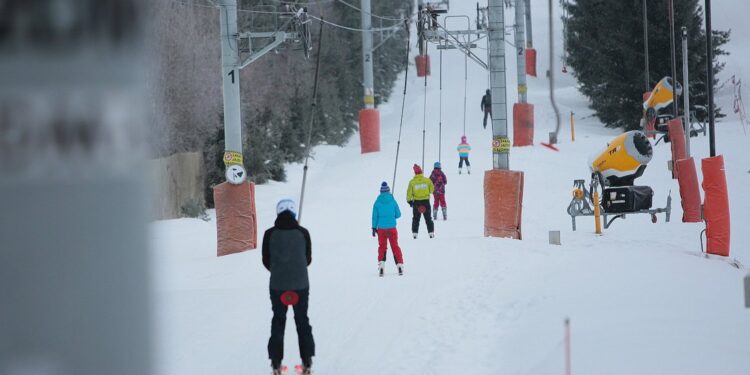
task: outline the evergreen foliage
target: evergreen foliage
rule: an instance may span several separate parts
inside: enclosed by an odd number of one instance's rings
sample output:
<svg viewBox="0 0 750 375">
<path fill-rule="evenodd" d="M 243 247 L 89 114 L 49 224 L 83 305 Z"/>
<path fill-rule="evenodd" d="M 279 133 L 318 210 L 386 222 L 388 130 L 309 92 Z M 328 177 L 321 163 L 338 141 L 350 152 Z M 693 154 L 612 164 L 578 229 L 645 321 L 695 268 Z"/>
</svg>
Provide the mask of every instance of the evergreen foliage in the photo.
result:
<svg viewBox="0 0 750 375">
<path fill-rule="evenodd" d="M 652 89 L 659 80 L 666 76 L 671 76 L 670 28 L 668 20 L 668 2 L 664 0 L 652 0 L 647 2 L 648 14 L 650 81 L 648 90 L 645 85 L 642 0 L 572 0 L 564 5 L 567 11 L 567 42 L 568 50 L 567 61 L 579 83 L 581 92 L 588 97 L 597 116 L 609 127 L 619 127 L 628 130 L 640 128 L 639 120 L 642 116 L 642 93 Z M 674 0 L 675 18 L 675 41 L 677 61 L 677 81 L 682 82 L 681 26 L 688 28 L 689 79 L 691 105 L 707 105 L 706 85 L 707 75 L 706 37 L 703 27 L 703 11 L 696 0 Z M 715 75 L 723 69 L 724 63 L 718 63 L 719 56 L 729 54 L 721 48 L 729 39 L 729 31 L 714 31 L 713 38 L 714 57 L 713 66 Z M 717 117 L 721 115 L 717 108 Z"/>
</svg>

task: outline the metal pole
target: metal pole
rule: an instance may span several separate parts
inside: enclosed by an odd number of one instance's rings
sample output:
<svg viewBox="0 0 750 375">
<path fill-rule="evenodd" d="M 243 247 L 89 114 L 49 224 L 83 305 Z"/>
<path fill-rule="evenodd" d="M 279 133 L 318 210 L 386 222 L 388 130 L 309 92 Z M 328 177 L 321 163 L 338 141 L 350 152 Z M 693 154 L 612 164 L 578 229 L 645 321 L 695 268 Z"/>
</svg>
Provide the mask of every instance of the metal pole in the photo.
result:
<svg viewBox="0 0 750 375">
<path fill-rule="evenodd" d="M 651 89 L 650 77 L 649 54 L 649 50 L 648 21 L 647 0 L 642 0 L 643 6 L 643 22 L 644 44 L 645 76 L 645 91 L 650 91 Z"/>
<path fill-rule="evenodd" d="M 365 108 L 374 108 L 374 89 L 373 66 L 373 62 L 372 51 L 373 43 L 371 30 L 372 26 L 371 7 L 371 0 L 361 0 L 361 11 L 362 43 L 363 65 L 363 74 L 364 100 Z"/>
<path fill-rule="evenodd" d="M 556 144 L 558 140 L 558 135 L 560 130 L 561 122 L 559 110 L 556 104 L 554 90 L 555 92 L 554 83 L 555 76 L 554 63 L 555 58 L 554 47 L 553 10 L 552 0 L 548 0 L 549 19 L 548 23 L 549 31 L 549 69 L 548 74 L 549 82 L 550 102 L 555 113 L 556 123 L 556 127 L 554 132 L 550 132 L 549 137 L 549 144 L 552 145 Z M 564 35 L 564 41 L 567 36 Z"/>
<path fill-rule="evenodd" d="M 507 125 L 507 106 L 505 52 L 505 40 L 504 7 L 503 0 L 489 0 L 488 11 L 488 18 L 489 28 L 488 32 L 489 50 L 490 84 L 492 104 L 492 122 L 493 142 L 505 142 L 509 143 Z M 509 151 L 504 147 L 493 147 L 493 169 L 509 170 Z"/>
<path fill-rule="evenodd" d="M 517 63 L 518 100 L 519 103 L 527 103 L 527 90 L 525 66 L 526 64 L 524 44 L 525 44 L 525 28 L 524 24 L 525 0 L 516 0 L 515 13 L 515 40 Z"/>
<path fill-rule="evenodd" d="M 688 33 L 686 27 L 682 27 L 682 41 L 683 63 L 683 92 L 684 114 L 684 123 L 686 142 L 686 156 L 688 159 L 691 155 L 690 148 L 690 133 L 691 127 L 690 123 L 689 84 L 688 47 L 688 38 L 687 40 Z"/>
<path fill-rule="evenodd" d="M 671 65 L 673 85 L 672 96 L 673 94 L 673 112 L 674 118 L 678 118 L 677 90 L 676 69 L 676 57 L 675 38 L 675 34 L 674 11 L 673 0 L 668 0 L 668 10 L 670 29 L 670 38 L 671 60 Z"/>
<path fill-rule="evenodd" d="M 239 71 L 240 63 L 239 49 L 238 51 L 237 0 L 220 0 L 219 8 L 220 12 L 220 26 L 222 62 L 223 96 L 225 143 L 225 151 L 242 154 L 242 140 L 241 131 Z"/>
<path fill-rule="evenodd" d="M 712 25 L 711 27 L 711 0 L 705 0 L 706 22 L 706 33 L 707 39 L 706 43 L 707 57 L 707 81 L 706 85 L 707 89 L 709 130 L 710 154 L 711 157 L 716 156 L 715 143 L 715 136 L 714 101 L 714 83 L 713 60 Z"/>
<path fill-rule="evenodd" d="M 525 16 L 526 36 L 525 34 L 526 40 L 526 48 L 533 48 L 533 41 L 532 28 L 530 0 L 525 0 Z"/>
</svg>

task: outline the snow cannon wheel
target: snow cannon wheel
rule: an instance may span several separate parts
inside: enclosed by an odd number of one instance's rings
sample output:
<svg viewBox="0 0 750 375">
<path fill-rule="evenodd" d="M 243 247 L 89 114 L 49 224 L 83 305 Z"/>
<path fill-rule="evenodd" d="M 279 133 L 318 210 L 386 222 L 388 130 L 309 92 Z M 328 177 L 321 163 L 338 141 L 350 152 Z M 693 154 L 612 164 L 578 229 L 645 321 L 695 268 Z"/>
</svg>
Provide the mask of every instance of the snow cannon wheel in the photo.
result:
<svg viewBox="0 0 750 375">
<path fill-rule="evenodd" d="M 299 296 L 296 292 L 289 290 L 291 291 L 285 291 L 280 297 L 281 303 L 287 306 L 292 306 L 296 305 L 299 301 Z"/>
</svg>

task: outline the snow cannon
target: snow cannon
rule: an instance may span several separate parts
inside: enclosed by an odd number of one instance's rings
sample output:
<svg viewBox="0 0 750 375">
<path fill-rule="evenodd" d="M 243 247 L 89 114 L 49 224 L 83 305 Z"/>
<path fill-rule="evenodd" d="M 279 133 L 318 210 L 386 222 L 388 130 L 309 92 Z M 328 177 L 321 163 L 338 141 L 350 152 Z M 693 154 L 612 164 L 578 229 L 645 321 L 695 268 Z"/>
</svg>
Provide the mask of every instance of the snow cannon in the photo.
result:
<svg viewBox="0 0 750 375">
<path fill-rule="evenodd" d="M 676 85 L 676 93 L 679 97 L 682 93 L 682 88 L 679 82 L 673 83 L 672 78 L 667 76 L 658 82 L 654 88 L 644 100 L 643 105 L 645 120 L 647 127 L 643 130 L 654 128 L 658 132 L 664 134 L 668 133 L 667 125 L 668 121 L 673 119 L 673 115 L 669 113 L 660 114 L 661 111 L 670 106 L 673 102 L 673 91 Z"/>
<path fill-rule="evenodd" d="M 606 182 L 601 183 L 611 186 L 622 186 L 633 185 L 634 180 L 642 175 L 647 165 L 653 157 L 653 149 L 651 143 L 643 132 L 639 131 L 629 131 L 617 137 L 601 152 L 593 158 L 589 165 L 592 173 L 599 173 Z"/>
<path fill-rule="evenodd" d="M 596 155 L 589 161 L 589 169 L 592 174 L 588 189 L 585 188 L 585 180 L 580 179 L 574 181 L 573 197 L 567 209 L 568 214 L 572 217 L 573 230 L 576 230 L 576 216 L 594 216 L 597 230 L 600 234 L 600 215 L 604 220 L 604 228 L 608 229 L 614 220 L 625 217 L 630 214 L 649 214 L 653 223 L 657 221 L 656 213 L 666 213 L 666 222 L 670 222 L 671 210 L 671 194 L 667 198 L 667 203 L 665 207 L 652 209 L 653 191 L 650 186 L 634 186 L 635 179 L 641 177 L 653 155 L 653 147 L 644 133 L 640 131 L 630 131 L 620 135 L 611 141 L 606 148 Z"/>
</svg>

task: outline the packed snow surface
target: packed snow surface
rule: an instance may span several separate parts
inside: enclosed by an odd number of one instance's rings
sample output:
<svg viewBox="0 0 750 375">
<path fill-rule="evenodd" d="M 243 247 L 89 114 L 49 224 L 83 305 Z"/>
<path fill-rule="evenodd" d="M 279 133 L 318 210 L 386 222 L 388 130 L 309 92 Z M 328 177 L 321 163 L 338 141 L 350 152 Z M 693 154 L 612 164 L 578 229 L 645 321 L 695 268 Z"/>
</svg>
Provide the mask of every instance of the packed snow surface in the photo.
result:
<svg viewBox="0 0 750 375">
<path fill-rule="evenodd" d="M 424 105 L 424 80 L 416 77 L 413 64 L 409 67 L 407 101 L 394 195 L 404 215 L 397 224 L 405 260 L 405 276 L 398 276 L 390 253 L 384 278 L 377 277 L 377 243 L 370 233 L 370 215 L 381 181 L 392 183 L 401 107 L 403 76 L 389 102 L 381 106 L 381 152 L 361 155 L 357 134 L 345 147 L 321 146 L 314 149 L 301 223 L 311 231 L 314 258 L 309 270 L 311 288 L 309 313 L 317 346 L 314 368 L 316 374 L 564 374 L 564 320 L 570 317 L 573 374 L 750 374 L 750 310 L 743 307 L 742 279 L 749 271 L 730 266 L 726 261 L 701 257 L 699 236 L 704 224 L 682 224 L 679 191 L 667 168 L 670 147 L 660 142 L 644 176 L 636 183 L 654 187 L 654 207 L 663 207 L 670 191 L 674 199 L 672 221 L 653 224 L 648 216 L 631 215 L 597 237 L 592 218 L 579 218 L 575 233 L 566 212 L 574 179 L 588 179 L 587 159 L 619 133 L 598 123 L 570 76 L 558 73 L 556 94 L 563 118 L 558 153 L 538 145 L 511 149 L 510 169 L 524 171 L 523 241 L 483 237 L 483 172 L 492 168 L 491 131 L 482 129 L 479 101 L 487 86 L 487 73 L 470 60 L 465 132 L 472 147 L 472 174 L 458 174 L 456 148 L 464 128 L 464 57 L 456 51 L 443 52 L 442 143 L 439 139 L 440 115 L 438 81 L 440 70 L 438 51 L 431 47 L 433 75 L 427 78 L 427 109 Z M 162 374 L 270 374 L 266 348 L 272 314 L 268 291 L 268 273 L 262 264 L 260 250 L 216 258 L 216 221 L 184 219 L 155 222 L 152 227 L 157 373 Z M 717 149 L 725 156 L 733 226 L 731 257 L 750 264 L 750 234 L 746 227 L 750 219 L 750 140 L 732 113 L 729 98 L 718 93 L 728 118 L 717 124 Z M 434 162 L 441 159 L 447 177 L 448 221 L 436 220 L 436 237 L 429 240 L 423 223 L 417 240 L 410 238 L 411 211 L 404 199 L 413 164 L 422 162 L 422 124 L 426 124 L 425 170 L 428 175 Z M 529 102 L 535 104 L 535 141 L 545 141 L 554 124 L 547 79 L 547 3 L 535 2 L 532 8 L 535 46 L 539 52 L 539 78 L 529 77 Z M 274 223 L 276 202 L 284 196 L 299 197 L 303 167 L 297 164 L 288 166 L 289 181 L 257 186 L 259 235 Z M 296 333 L 290 310 L 285 339 L 285 364 L 299 364 Z M 727 24 L 715 19 L 715 28 L 735 28 L 733 48 L 748 47 L 737 28 L 748 28 L 727 15 Z M 514 54 L 507 53 L 509 107 L 517 98 Z M 692 152 L 697 159 L 708 156 L 708 137 L 693 138 Z M 474 14 L 474 3 L 452 2 L 451 14 Z M 548 245 L 549 230 L 561 230 L 562 246 Z M 576 121 L 576 141 L 571 143 L 568 120 L 572 110 Z M 719 3 L 715 14 L 733 14 Z M 558 23 L 556 50 L 561 51 Z M 512 10 L 505 17 L 512 24 Z"/>
</svg>

